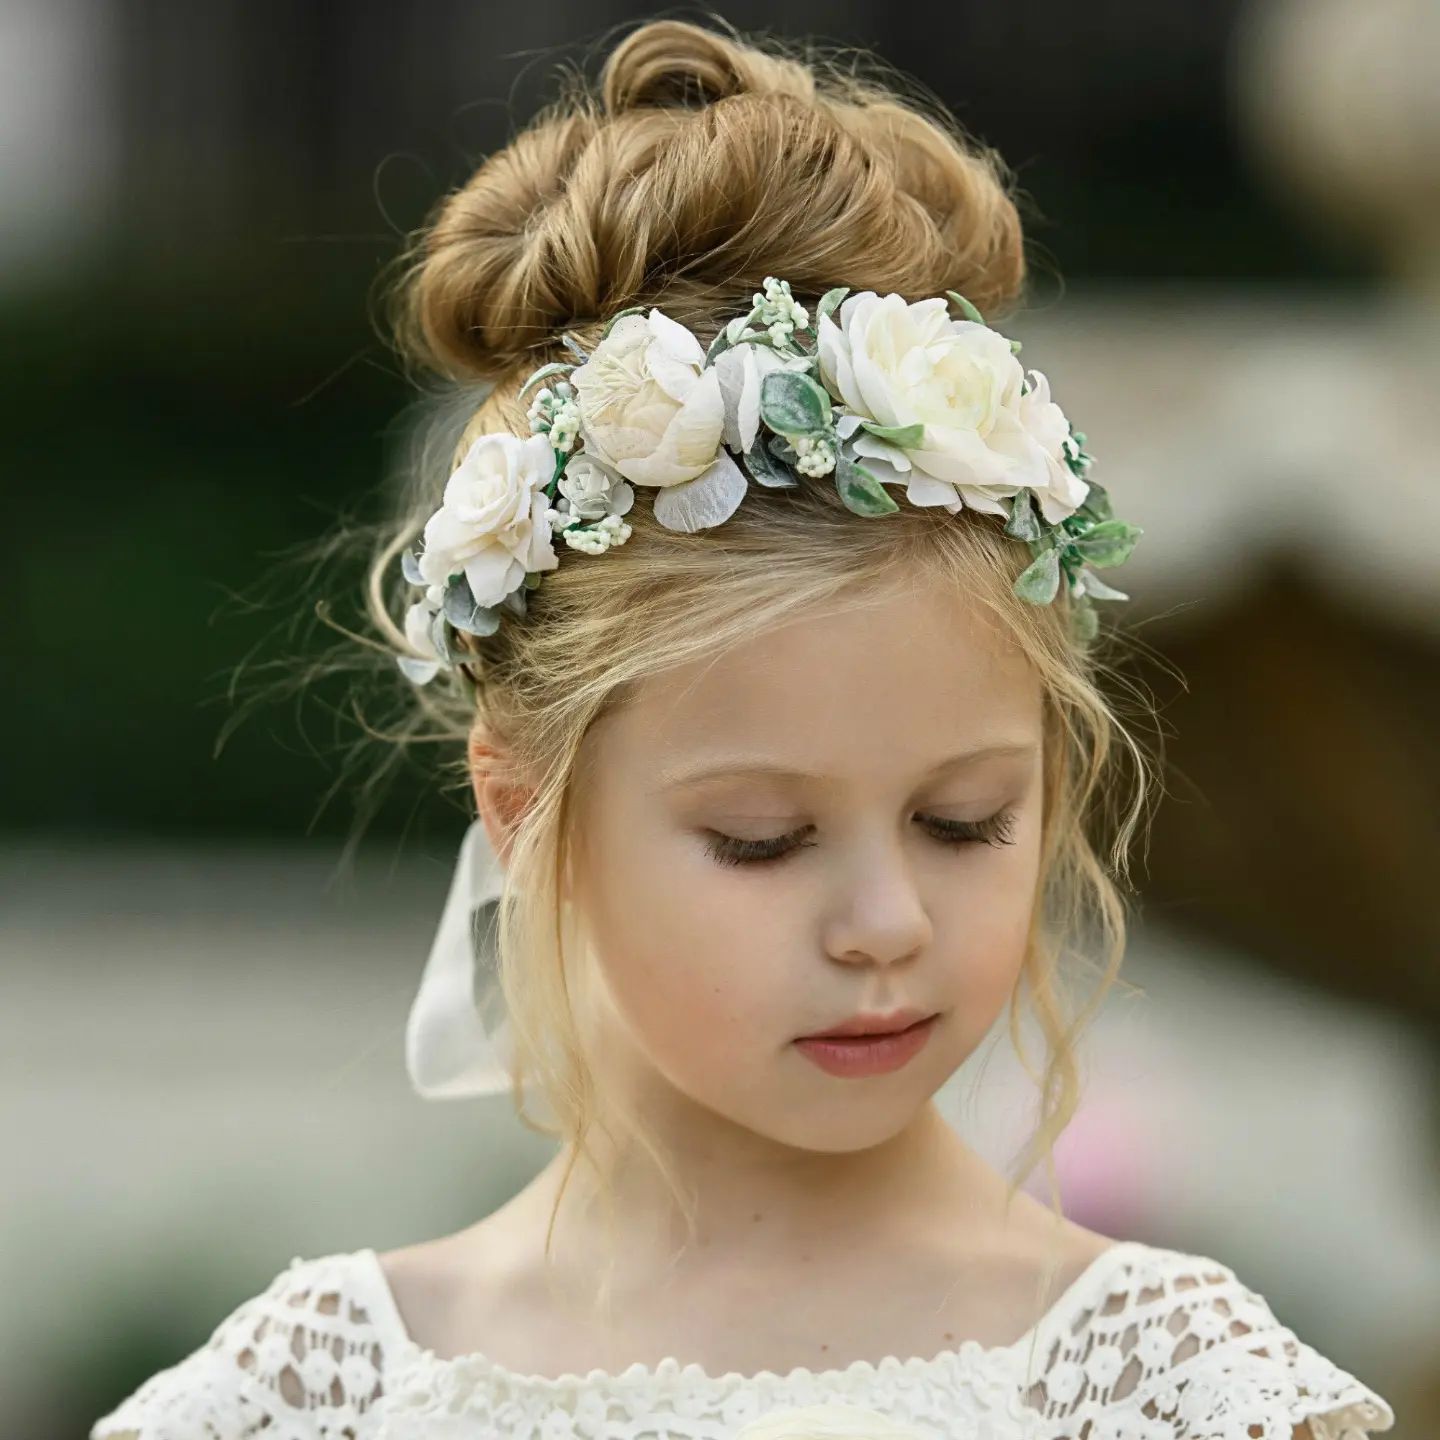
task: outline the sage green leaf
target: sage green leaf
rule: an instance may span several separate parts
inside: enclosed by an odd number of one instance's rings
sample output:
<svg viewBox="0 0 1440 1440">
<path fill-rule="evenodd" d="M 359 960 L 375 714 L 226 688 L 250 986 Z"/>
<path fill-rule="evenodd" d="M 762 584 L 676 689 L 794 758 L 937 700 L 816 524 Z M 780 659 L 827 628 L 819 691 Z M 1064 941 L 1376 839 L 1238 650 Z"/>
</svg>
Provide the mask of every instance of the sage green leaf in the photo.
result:
<svg viewBox="0 0 1440 1440">
<path fill-rule="evenodd" d="M 850 292 L 850 287 L 837 287 L 826 292 L 819 301 L 811 328 L 818 328 L 819 318 L 831 316 Z"/>
<path fill-rule="evenodd" d="M 860 427 L 878 438 L 904 448 L 916 448 L 922 444 L 924 436 L 924 424 L 918 423 L 907 426 L 886 426 L 863 420 Z"/>
<path fill-rule="evenodd" d="M 527 590 L 533 590 L 537 588 L 541 582 L 542 576 L 539 572 L 532 572 L 527 574 L 523 583 L 523 588 Z"/>
<path fill-rule="evenodd" d="M 518 397 L 523 397 L 531 388 L 541 381 L 558 375 L 570 373 L 576 367 L 565 362 L 553 362 L 540 368 L 527 380 L 518 393 Z"/>
<path fill-rule="evenodd" d="M 1017 354 L 1021 352 L 1023 343 L 1012 338 L 1009 342 L 1012 354 Z"/>
<path fill-rule="evenodd" d="M 1058 592 L 1060 577 L 1060 559 L 1058 549 L 1052 546 L 1036 557 L 1016 579 L 1012 588 L 1016 595 L 1034 604 L 1049 604 Z"/>
<path fill-rule="evenodd" d="M 885 490 L 881 482 L 869 471 L 842 455 L 837 455 L 835 474 L 837 490 L 848 509 L 862 516 L 875 516 L 898 511 L 899 506 Z"/>
<path fill-rule="evenodd" d="M 474 635 L 481 636 L 493 634 L 499 627 L 500 617 L 494 610 L 478 606 L 465 576 L 461 574 L 448 585 L 444 595 L 443 612 L 445 617 L 455 629 Z"/>
<path fill-rule="evenodd" d="M 738 339 L 758 316 L 760 307 L 755 307 L 745 315 L 736 317 L 727 323 L 724 332 L 732 345 L 736 343 Z"/>
<path fill-rule="evenodd" d="M 750 474 L 759 484 L 771 488 L 795 488 L 799 483 L 790 469 L 779 460 L 765 444 L 758 444 L 750 451 L 744 453 L 743 458 L 746 467 Z"/>
<path fill-rule="evenodd" d="M 442 609 L 432 615 L 429 625 L 429 637 L 433 647 L 446 665 L 453 664 L 455 657 L 450 645 L 447 624 L 447 617 Z"/>
<path fill-rule="evenodd" d="M 614 315 L 607 324 L 601 338 L 607 338 L 615 326 L 621 319 L 634 315 L 647 313 L 647 306 L 635 306 L 623 310 Z"/>
<path fill-rule="evenodd" d="M 412 584 L 423 585 L 427 583 L 419 568 L 418 558 L 414 550 L 408 549 L 402 553 L 402 572 L 406 580 Z"/>
<path fill-rule="evenodd" d="M 1033 506 L 1033 492 L 1023 488 L 1012 500 L 1011 512 L 1004 527 L 1004 533 L 1014 538 L 1026 541 L 1038 541 L 1041 537 L 1041 526 Z"/>
<path fill-rule="evenodd" d="M 782 436 L 772 436 L 765 445 L 770 453 L 792 467 L 797 464 L 800 457 L 798 451 Z"/>
<path fill-rule="evenodd" d="M 712 364 L 726 350 L 732 347 L 732 343 L 726 329 L 722 328 L 716 335 L 706 352 L 706 364 Z"/>
<path fill-rule="evenodd" d="M 582 363 L 587 362 L 590 357 L 578 340 L 571 334 L 567 332 L 562 335 L 562 344 Z"/>
<path fill-rule="evenodd" d="M 1101 600 L 1128 600 L 1130 595 L 1106 584 L 1092 571 L 1087 569 L 1082 572 L 1084 583 L 1084 593 L 1086 597 Z"/>
<path fill-rule="evenodd" d="M 1074 637 L 1083 645 L 1087 645 L 1097 636 L 1099 628 L 1098 614 L 1087 595 L 1081 595 L 1077 600 L 1071 613 Z"/>
<path fill-rule="evenodd" d="M 946 291 L 948 298 L 958 306 L 967 319 L 980 324 L 985 324 L 983 317 L 973 304 L 961 295 L 954 291 Z"/>
<path fill-rule="evenodd" d="M 1105 487 L 1094 481 L 1087 481 L 1089 488 L 1085 499 L 1080 506 L 1080 512 L 1090 516 L 1099 521 L 1111 520 L 1113 514 L 1109 494 Z"/>
<path fill-rule="evenodd" d="M 1113 566 L 1122 563 L 1130 554 L 1138 537 L 1143 533 L 1140 529 L 1123 521 L 1111 519 L 1099 523 L 1083 536 L 1071 541 L 1071 548 L 1084 560 L 1096 567 Z"/>
<path fill-rule="evenodd" d="M 526 613 L 528 587 L 522 584 L 508 593 L 496 608 L 497 611 L 506 611 L 523 620 Z"/>
<path fill-rule="evenodd" d="M 765 375 L 762 381 L 760 395 L 760 412 L 762 420 L 774 433 L 787 435 L 805 435 L 825 429 L 831 424 L 831 403 L 827 392 L 806 374 L 787 370 L 775 370 Z"/>
</svg>

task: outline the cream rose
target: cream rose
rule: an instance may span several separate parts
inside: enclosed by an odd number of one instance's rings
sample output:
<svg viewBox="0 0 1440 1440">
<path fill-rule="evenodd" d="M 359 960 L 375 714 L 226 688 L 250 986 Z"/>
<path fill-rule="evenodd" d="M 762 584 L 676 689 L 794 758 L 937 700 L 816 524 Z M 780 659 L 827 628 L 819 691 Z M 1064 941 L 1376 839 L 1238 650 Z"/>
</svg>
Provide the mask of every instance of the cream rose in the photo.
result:
<svg viewBox="0 0 1440 1440">
<path fill-rule="evenodd" d="M 597 458 L 631 482 L 654 487 L 676 486 L 700 477 L 716 463 L 722 437 L 724 410 L 717 372 L 705 366 L 705 353 L 695 335 L 654 308 L 646 315 L 632 314 L 617 320 L 586 362 L 570 373 L 569 380 L 576 392 L 585 444 Z"/>
<path fill-rule="evenodd" d="M 635 491 L 619 474 L 589 455 L 582 453 L 569 460 L 558 484 L 560 494 L 568 504 L 567 510 L 585 521 L 593 521 L 609 515 L 623 516 L 633 507 Z"/>
<path fill-rule="evenodd" d="M 550 504 L 545 492 L 554 471 L 554 453 L 546 435 L 533 435 L 525 439 L 503 432 L 477 438 L 446 483 L 442 504 L 426 524 L 419 568 L 426 583 L 443 588 L 450 574 L 464 571 L 477 606 L 493 607 L 522 585 L 527 573 L 556 569 L 558 563 L 546 514 Z"/>
<path fill-rule="evenodd" d="M 922 1431 L 867 1408 L 839 1403 L 824 1403 L 774 1411 L 746 1425 L 736 1433 L 734 1440 L 929 1440 L 928 1432 Z"/>
<path fill-rule="evenodd" d="M 1045 518 L 1052 523 L 1075 511 L 1089 487 L 1064 465 L 1060 442 L 1069 432 L 1062 412 L 1049 399 L 1048 384 L 1022 396 L 1024 372 L 1005 337 L 982 323 L 952 319 L 945 297 L 907 303 L 902 296 L 865 292 L 847 298 L 838 309 L 838 321 L 822 316 L 817 330 L 821 380 L 850 413 L 839 416 L 836 432 L 881 481 L 907 483 L 907 498 L 916 505 L 942 505 L 953 512 L 967 505 L 986 513 L 1009 514 L 1000 501 L 1027 487 L 1035 491 Z M 874 436 L 862 428 L 862 421 L 902 429 L 919 425 L 924 431 L 915 445 Z"/>
</svg>

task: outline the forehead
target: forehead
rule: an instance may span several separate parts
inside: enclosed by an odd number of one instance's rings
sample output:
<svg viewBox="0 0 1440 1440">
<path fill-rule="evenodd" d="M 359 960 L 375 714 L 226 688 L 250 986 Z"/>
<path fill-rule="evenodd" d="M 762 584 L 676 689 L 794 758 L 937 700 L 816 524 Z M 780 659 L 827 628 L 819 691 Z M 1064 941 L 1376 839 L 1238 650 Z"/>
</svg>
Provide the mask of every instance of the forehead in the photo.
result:
<svg viewBox="0 0 1440 1440">
<path fill-rule="evenodd" d="M 916 590 L 839 611 L 802 613 L 709 659 L 694 661 L 643 683 L 625 708 L 606 718 L 605 764 L 641 768 L 652 789 L 716 767 L 737 768 L 755 763 L 834 780 L 921 775 L 959 752 L 998 747 L 1040 746 L 1043 690 L 1031 665 L 972 605 L 948 593 Z"/>
</svg>

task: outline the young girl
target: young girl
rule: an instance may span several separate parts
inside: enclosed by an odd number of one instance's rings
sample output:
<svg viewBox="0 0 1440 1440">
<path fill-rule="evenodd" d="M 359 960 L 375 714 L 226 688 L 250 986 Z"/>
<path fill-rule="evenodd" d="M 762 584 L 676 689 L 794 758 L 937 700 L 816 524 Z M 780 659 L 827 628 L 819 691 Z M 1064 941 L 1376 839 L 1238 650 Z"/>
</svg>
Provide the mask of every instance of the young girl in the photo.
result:
<svg viewBox="0 0 1440 1440">
<path fill-rule="evenodd" d="M 1018 1188 L 1075 1111 L 1077 1022 L 1064 1001 L 1081 954 L 1100 954 L 1102 994 L 1123 952 L 1125 856 L 1145 808 L 1148 759 L 1101 692 L 1099 602 L 1126 599 L 1095 573 L 1124 559 L 1139 532 L 1113 514 L 1077 432 L 989 318 L 1022 291 L 1022 234 L 1001 163 L 933 109 L 842 66 L 669 20 L 640 27 L 610 54 L 595 94 L 578 87 L 475 173 L 423 233 L 401 290 L 401 336 L 443 374 L 492 387 L 379 551 L 368 592 L 392 682 L 413 695 L 417 727 L 449 727 L 478 808 L 408 1029 L 410 1074 L 426 1097 L 510 1091 L 523 1117 L 559 1140 L 555 1159 L 509 1203 L 458 1233 L 397 1249 L 297 1258 L 180 1363 L 155 1375 L 90 1431 L 92 1440 L 410 1440 L 891 1437 L 1349 1440 L 1393 1425 L 1386 1400 L 1304 1343 L 1221 1261 L 1087 1231 Z M 1040 1122 L 1018 1179 L 995 1172 L 943 1120 L 932 1099 L 1007 1009 L 1014 1042 L 1026 1002 L 1046 1039 Z"/>
</svg>

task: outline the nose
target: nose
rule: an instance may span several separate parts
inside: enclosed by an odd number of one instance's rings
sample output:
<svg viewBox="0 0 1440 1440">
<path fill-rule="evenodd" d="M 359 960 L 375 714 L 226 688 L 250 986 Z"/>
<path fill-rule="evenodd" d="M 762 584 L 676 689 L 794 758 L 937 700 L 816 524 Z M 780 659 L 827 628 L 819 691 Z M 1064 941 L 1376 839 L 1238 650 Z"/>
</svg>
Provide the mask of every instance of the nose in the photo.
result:
<svg viewBox="0 0 1440 1440">
<path fill-rule="evenodd" d="M 890 844 L 866 847 L 838 882 L 836 898 L 824 926 L 825 952 L 835 960 L 852 963 L 891 965 L 904 961 L 924 949 L 933 940 L 933 927 L 914 874 L 901 845 Z"/>
</svg>

